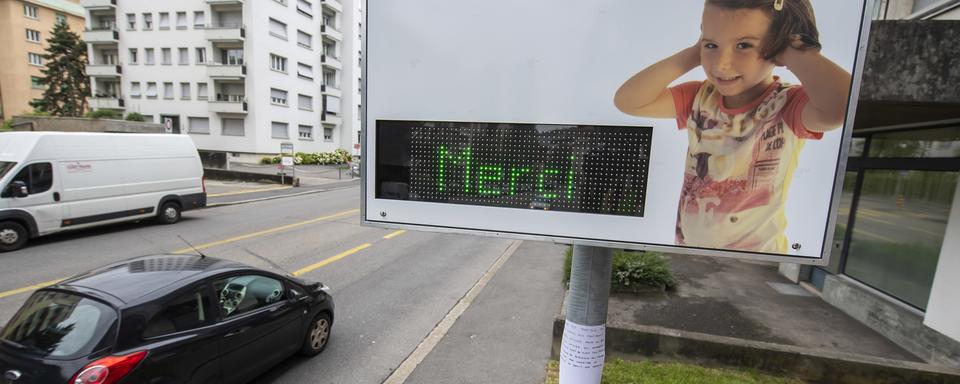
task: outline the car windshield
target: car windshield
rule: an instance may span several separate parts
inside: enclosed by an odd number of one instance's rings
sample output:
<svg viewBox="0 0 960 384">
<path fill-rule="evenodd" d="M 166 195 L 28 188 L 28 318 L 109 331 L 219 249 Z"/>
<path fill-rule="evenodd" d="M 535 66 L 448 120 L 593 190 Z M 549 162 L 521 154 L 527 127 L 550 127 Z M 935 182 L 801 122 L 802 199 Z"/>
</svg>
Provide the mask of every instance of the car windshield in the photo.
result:
<svg viewBox="0 0 960 384">
<path fill-rule="evenodd" d="M 13 168 L 16 163 L 12 162 L 0 161 L 0 179 L 1 179 Z"/>
<path fill-rule="evenodd" d="M 113 327 L 117 319 L 116 311 L 107 305 L 95 300 L 71 293 L 48 290 L 42 290 L 33 294 L 3 330 L 0 339 L 7 345 L 44 358 L 63 359 L 71 359 L 83 356 L 105 346 L 105 336 Z"/>
</svg>

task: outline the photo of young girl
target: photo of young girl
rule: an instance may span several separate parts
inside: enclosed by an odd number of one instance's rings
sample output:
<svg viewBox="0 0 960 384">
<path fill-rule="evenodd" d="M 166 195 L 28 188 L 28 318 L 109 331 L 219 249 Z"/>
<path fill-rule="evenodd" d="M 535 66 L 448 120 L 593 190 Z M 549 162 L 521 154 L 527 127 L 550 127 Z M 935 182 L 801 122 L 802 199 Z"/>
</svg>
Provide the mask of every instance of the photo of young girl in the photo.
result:
<svg viewBox="0 0 960 384">
<path fill-rule="evenodd" d="M 785 233 L 787 223 L 784 208 L 799 153 L 807 140 L 820 140 L 825 133 L 844 126 L 852 78 L 850 73 L 819 53 L 821 46 L 813 8 L 808 0 L 706 0 L 703 8 L 700 41 L 640 71 L 624 82 L 616 92 L 614 103 L 621 112 L 638 117 L 675 119 L 679 128 L 688 130 L 688 144 L 676 223 L 676 245 L 785 254 L 790 246 Z M 702 67 L 706 80 L 672 85 L 677 79 L 697 67 Z M 773 74 L 775 67 L 783 67 L 798 78 L 801 84 L 789 84 Z"/>
</svg>

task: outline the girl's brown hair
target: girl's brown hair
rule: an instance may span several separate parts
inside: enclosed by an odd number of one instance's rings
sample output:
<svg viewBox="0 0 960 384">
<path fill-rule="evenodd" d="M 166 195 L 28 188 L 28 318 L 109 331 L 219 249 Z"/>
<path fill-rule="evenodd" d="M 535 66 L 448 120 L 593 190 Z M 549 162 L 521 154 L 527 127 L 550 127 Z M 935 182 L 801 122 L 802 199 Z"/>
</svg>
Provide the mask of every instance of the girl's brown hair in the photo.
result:
<svg viewBox="0 0 960 384">
<path fill-rule="evenodd" d="M 790 46 L 795 46 L 794 40 L 798 39 L 802 44 L 798 49 L 817 49 L 821 47 L 819 40 L 819 34 L 816 24 L 814 12 L 809 0 L 706 0 L 707 4 L 731 10 L 742 9 L 757 9 L 763 11 L 771 17 L 772 21 L 764 47 L 760 50 L 765 60 L 771 60 Z M 781 3 L 780 10 L 776 9 L 776 3 Z"/>
</svg>

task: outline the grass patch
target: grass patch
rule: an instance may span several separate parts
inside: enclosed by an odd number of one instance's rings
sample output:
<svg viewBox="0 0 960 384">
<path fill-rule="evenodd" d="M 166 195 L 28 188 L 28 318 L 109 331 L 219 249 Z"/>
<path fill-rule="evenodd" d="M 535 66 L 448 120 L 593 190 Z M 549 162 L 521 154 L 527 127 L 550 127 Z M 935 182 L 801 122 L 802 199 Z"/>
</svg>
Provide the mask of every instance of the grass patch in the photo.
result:
<svg viewBox="0 0 960 384">
<path fill-rule="evenodd" d="M 2 122 L 2 126 L 0 126 L 0 131 L 11 131 L 13 130 L 12 125 L 12 120 L 7 120 Z"/>
<path fill-rule="evenodd" d="M 652 287 L 663 287 L 667 289 L 673 289 L 677 285 L 665 257 L 659 252 L 630 251 L 616 250 L 613 256 L 613 269 L 611 279 L 611 291 L 616 292 L 637 292 L 646 290 Z M 564 265 L 564 283 L 569 282 L 572 266 L 572 247 L 567 247 Z"/>
<path fill-rule="evenodd" d="M 701 367 L 697 365 L 678 363 L 632 362 L 616 359 L 605 363 L 602 379 L 602 384 L 659 384 L 663 383 L 674 384 L 802 384 L 802 381 L 777 377 L 753 371 Z M 559 361 L 550 361 L 546 369 L 546 384 L 559 384 Z"/>
</svg>

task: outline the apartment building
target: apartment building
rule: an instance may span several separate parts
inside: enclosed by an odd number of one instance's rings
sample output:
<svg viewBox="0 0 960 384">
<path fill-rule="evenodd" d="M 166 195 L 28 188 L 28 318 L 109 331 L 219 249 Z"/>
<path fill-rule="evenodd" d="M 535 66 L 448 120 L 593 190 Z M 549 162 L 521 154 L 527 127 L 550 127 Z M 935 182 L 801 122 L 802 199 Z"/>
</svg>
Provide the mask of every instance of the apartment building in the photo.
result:
<svg viewBox="0 0 960 384">
<path fill-rule="evenodd" d="M 359 11 L 346 0 L 170 0 L 159 2 L 135 0 L 80 0 L 88 15 L 85 39 L 88 43 L 90 62 L 86 70 L 91 79 L 93 97 L 90 103 L 92 109 L 112 109 L 140 113 L 149 121 L 166 124 L 172 134 L 190 134 L 201 151 L 228 153 L 233 162 L 255 162 L 264 154 L 277 154 L 283 142 L 293 142 L 296 151 L 313 152 L 353 149 L 359 127 L 356 109 L 347 107 L 359 100 L 357 80 L 359 72 L 356 62 Z"/>
<path fill-rule="evenodd" d="M 61 21 L 66 22 L 75 33 L 82 33 L 84 25 L 84 11 L 77 0 L 5 0 L 0 2 L 0 69 L 0 120 L 9 119 L 13 116 L 30 112 L 34 109 L 28 104 L 32 100 L 42 96 L 43 86 L 37 81 L 42 75 L 41 71 L 45 65 L 42 55 L 46 53 L 47 42 L 56 23 Z"/>
</svg>

